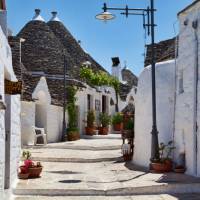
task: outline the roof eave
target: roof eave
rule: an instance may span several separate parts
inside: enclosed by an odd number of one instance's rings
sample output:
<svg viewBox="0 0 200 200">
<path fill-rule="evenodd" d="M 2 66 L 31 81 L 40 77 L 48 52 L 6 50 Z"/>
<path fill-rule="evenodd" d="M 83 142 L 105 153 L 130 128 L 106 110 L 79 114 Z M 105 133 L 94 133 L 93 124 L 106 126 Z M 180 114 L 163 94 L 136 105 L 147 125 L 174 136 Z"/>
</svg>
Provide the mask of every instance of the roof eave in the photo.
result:
<svg viewBox="0 0 200 200">
<path fill-rule="evenodd" d="M 178 12 L 177 16 L 178 16 L 192 7 L 197 3 L 200 2 L 200 0 L 197 0 L 195 1 L 182 10 L 179 12 Z"/>
</svg>

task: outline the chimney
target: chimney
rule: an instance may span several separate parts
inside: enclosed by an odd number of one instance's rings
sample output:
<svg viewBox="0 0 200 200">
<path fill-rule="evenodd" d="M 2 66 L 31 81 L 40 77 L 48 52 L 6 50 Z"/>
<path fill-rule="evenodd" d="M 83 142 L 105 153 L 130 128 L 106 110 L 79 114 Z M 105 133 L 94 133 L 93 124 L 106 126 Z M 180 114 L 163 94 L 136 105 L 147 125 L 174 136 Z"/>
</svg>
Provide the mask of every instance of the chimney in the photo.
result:
<svg viewBox="0 0 200 200">
<path fill-rule="evenodd" d="M 7 36 L 7 16 L 6 5 L 5 0 L 0 0 L 0 24 L 1 28 L 6 36 Z"/>
<path fill-rule="evenodd" d="M 39 9 L 35 9 L 35 14 L 33 18 L 31 19 L 34 21 L 41 21 L 45 22 L 45 21 L 40 14 L 41 12 L 41 10 Z"/>
<path fill-rule="evenodd" d="M 50 21 L 59 21 L 60 23 L 60 19 L 57 17 L 57 13 L 58 12 L 54 11 L 50 13 L 52 13 L 52 19 L 51 17 Z"/>
<path fill-rule="evenodd" d="M 121 64 L 119 58 L 120 57 L 113 57 L 112 60 L 112 64 L 113 62 L 112 67 L 112 76 L 116 77 L 119 81 L 122 81 L 121 68 Z"/>
</svg>

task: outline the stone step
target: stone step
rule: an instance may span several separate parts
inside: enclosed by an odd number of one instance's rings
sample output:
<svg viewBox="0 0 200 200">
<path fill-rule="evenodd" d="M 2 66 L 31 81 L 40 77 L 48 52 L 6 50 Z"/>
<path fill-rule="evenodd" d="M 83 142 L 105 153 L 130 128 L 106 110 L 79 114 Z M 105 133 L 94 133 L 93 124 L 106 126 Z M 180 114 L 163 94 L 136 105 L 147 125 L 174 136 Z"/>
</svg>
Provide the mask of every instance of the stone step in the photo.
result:
<svg viewBox="0 0 200 200">
<path fill-rule="evenodd" d="M 108 190 L 88 189 L 59 189 L 55 188 L 49 189 L 14 189 L 13 192 L 14 195 L 37 196 L 37 195 L 44 196 L 123 196 L 142 195 L 146 195 L 167 194 L 189 194 L 200 193 L 200 185 L 199 183 L 195 183 L 191 185 L 185 184 L 178 184 L 162 185 L 158 185 L 139 187 L 132 187 L 120 188 Z"/>
<path fill-rule="evenodd" d="M 194 200 L 199 200 L 199 196 L 200 194 L 185 194 L 179 195 L 177 194 L 173 195 L 165 194 L 161 194 L 159 195 L 150 195 L 124 196 L 77 196 L 68 196 L 70 197 L 64 196 L 55 196 L 51 197 L 47 196 L 23 196 L 15 197 L 14 200 L 179 200 L 177 199 L 185 200 L 189 200 L 187 199 Z"/>
<path fill-rule="evenodd" d="M 77 141 L 72 141 L 56 143 L 50 143 L 44 146 L 45 145 L 29 146 L 25 146 L 24 149 L 60 149 L 83 150 L 100 151 L 113 150 L 117 150 L 121 149 L 122 141 L 121 136 L 112 136 L 112 139 L 113 140 L 107 139 L 103 138 L 105 137 L 99 136 L 86 136 L 84 136 L 89 138 L 87 139 L 83 139 L 83 138 Z M 115 137 L 115 139 L 113 139 L 113 137 Z"/>
<path fill-rule="evenodd" d="M 70 145 L 49 145 L 45 146 L 41 145 L 33 146 L 24 146 L 23 149 L 28 149 L 26 150 L 33 149 L 65 149 L 78 150 L 82 150 L 99 151 L 104 151 L 117 150 L 121 149 L 121 143 L 120 145 L 106 146 L 87 146 L 77 145 L 73 145 L 73 146 L 69 144 Z"/>
<path fill-rule="evenodd" d="M 75 163 L 90 163 L 105 162 L 114 161 L 119 162 L 123 161 L 123 160 L 122 156 L 118 156 L 120 157 L 112 157 L 98 158 L 86 159 L 88 158 L 83 159 L 85 158 L 56 158 L 48 157 L 50 158 L 44 157 L 32 157 L 33 162 L 34 161 L 43 162 L 63 162 L 68 163 L 66 162 Z"/>
<path fill-rule="evenodd" d="M 199 200 L 199 198 L 200 194 L 182 194 L 180 195 L 176 194 L 172 195 L 166 194 L 161 194 L 157 195 L 147 195 L 121 196 L 68 196 L 70 197 L 64 196 L 19 196 L 14 198 L 14 200 L 179 200 L 177 199 L 186 200 Z"/>
<path fill-rule="evenodd" d="M 121 150 L 117 150 L 103 151 L 79 150 L 61 149 L 47 149 L 43 148 L 45 149 L 31 149 L 32 158 L 34 161 L 51 162 L 68 162 L 85 163 L 100 162 L 117 161 L 121 161 L 122 159 Z"/>
<path fill-rule="evenodd" d="M 84 139 L 93 139 L 91 140 L 96 139 L 105 139 L 110 140 L 121 139 L 121 132 L 117 132 L 117 134 L 113 134 L 103 135 L 95 135 L 91 136 L 87 135 L 82 135 L 81 137 Z"/>
</svg>

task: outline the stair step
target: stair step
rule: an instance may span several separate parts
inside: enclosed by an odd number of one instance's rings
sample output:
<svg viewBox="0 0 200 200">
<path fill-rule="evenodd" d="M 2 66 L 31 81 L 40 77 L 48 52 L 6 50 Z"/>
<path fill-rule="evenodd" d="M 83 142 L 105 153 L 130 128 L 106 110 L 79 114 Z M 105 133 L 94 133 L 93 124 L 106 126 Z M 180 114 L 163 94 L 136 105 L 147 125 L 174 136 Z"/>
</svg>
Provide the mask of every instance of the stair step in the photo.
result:
<svg viewBox="0 0 200 200">
<path fill-rule="evenodd" d="M 112 157 L 98 158 L 94 159 L 96 158 L 89 159 L 85 158 L 58 158 L 48 157 L 50 158 L 44 157 L 32 157 L 33 162 L 34 161 L 45 162 L 57 162 L 74 163 L 90 163 L 107 162 L 117 161 L 119 162 L 123 161 L 123 160 L 122 156 L 117 156 L 119 157 Z"/>
<path fill-rule="evenodd" d="M 162 185 L 156 185 L 140 187 L 132 187 L 120 188 L 108 190 L 88 189 L 58 189 L 54 188 L 50 189 L 14 189 L 13 192 L 14 195 L 24 195 L 31 196 L 35 195 L 46 196 L 117 196 L 124 196 L 141 195 L 172 194 L 182 194 L 186 193 L 189 194 L 196 193 L 200 193 L 200 185 L 199 183 L 195 183 L 191 185 L 193 186 L 188 186 L 188 184 L 182 184 Z"/>
</svg>

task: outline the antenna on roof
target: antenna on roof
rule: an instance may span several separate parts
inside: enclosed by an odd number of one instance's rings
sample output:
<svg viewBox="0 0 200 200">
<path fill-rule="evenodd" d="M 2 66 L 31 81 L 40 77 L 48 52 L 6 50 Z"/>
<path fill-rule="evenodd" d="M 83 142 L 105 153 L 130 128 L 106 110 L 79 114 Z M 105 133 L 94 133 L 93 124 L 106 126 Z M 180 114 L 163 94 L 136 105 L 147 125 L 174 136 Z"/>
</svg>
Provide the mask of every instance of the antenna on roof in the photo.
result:
<svg viewBox="0 0 200 200">
<path fill-rule="evenodd" d="M 127 61 L 125 59 L 124 64 L 124 69 L 128 70 L 126 69 L 128 69 L 127 65 Z"/>
</svg>

